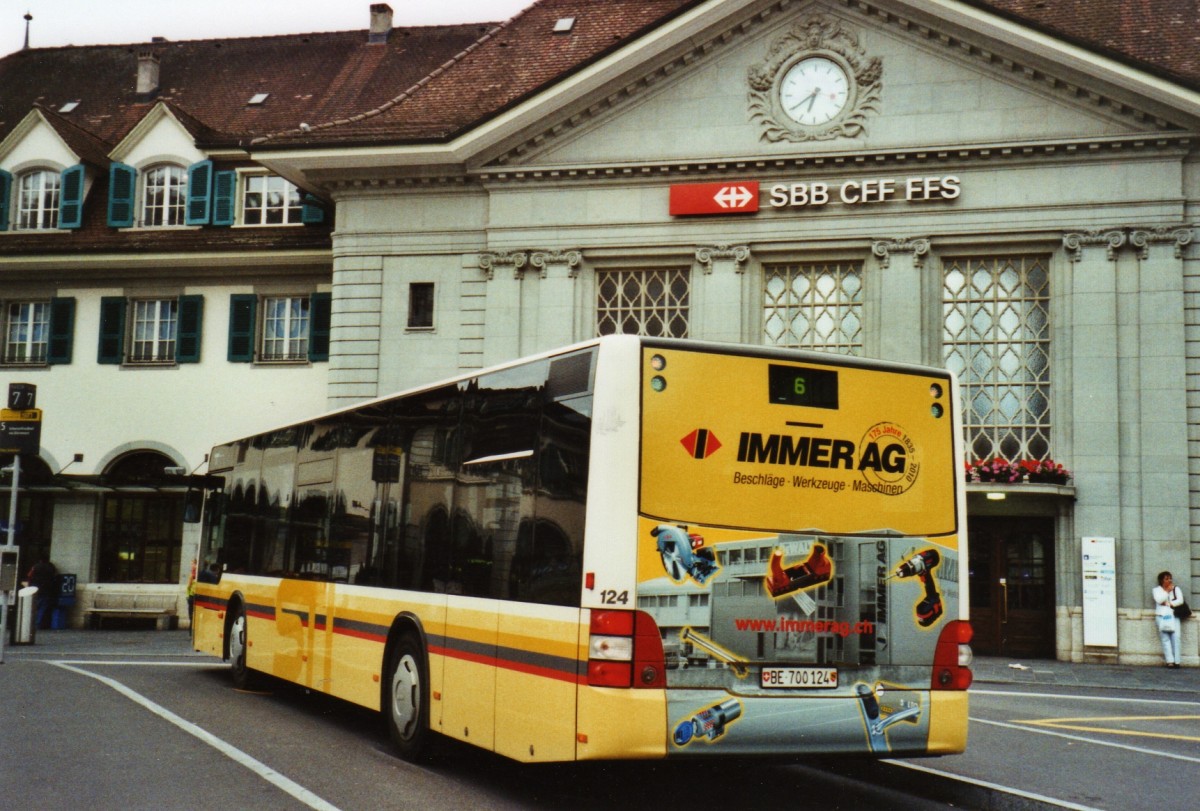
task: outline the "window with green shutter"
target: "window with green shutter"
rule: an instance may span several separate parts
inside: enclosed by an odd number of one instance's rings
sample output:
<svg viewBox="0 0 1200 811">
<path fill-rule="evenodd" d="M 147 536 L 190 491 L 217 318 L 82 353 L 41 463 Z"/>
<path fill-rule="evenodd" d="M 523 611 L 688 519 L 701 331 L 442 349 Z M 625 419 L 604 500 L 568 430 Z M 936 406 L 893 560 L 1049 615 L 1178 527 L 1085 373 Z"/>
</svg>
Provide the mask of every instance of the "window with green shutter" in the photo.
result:
<svg viewBox="0 0 1200 811">
<path fill-rule="evenodd" d="M 203 305 L 203 296 L 198 295 L 180 296 L 179 301 L 178 337 L 176 347 L 176 363 L 196 363 L 200 362 L 202 329 Z"/>
<path fill-rule="evenodd" d="M 59 213 L 57 228 L 62 229 L 79 229 L 82 224 L 85 177 L 83 164 L 79 164 L 62 170 L 60 184 Z"/>
<path fill-rule="evenodd" d="M 133 227 L 135 221 L 136 169 L 124 164 L 115 162 L 110 165 L 110 180 L 107 219 L 107 226 L 121 228 Z"/>
<path fill-rule="evenodd" d="M 210 223 L 212 212 L 213 173 L 213 164 L 211 160 L 205 160 L 192 165 L 188 168 L 188 192 L 185 225 L 205 225 Z"/>
<path fill-rule="evenodd" d="M 119 364 L 123 362 L 124 346 L 126 299 L 122 297 L 103 297 L 101 301 L 99 339 L 97 362 L 101 364 Z"/>
<path fill-rule="evenodd" d="M 75 306 L 76 302 L 74 298 L 68 297 L 52 299 L 50 305 L 50 316 L 47 361 L 48 365 L 63 365 L 68 364 L 72 361 Z"/>
<path fill-rule="evenodd" d="M 13 184 L 13 178 L 12 174 L 4 170 L 0 170 L 0 232 L 9 230 L 10 208 L 10 202 Z"/>
<path fill-rule="evenodd" d="M 254 358 L 257 296 L 253 294 L 232 294 L 230 298 L 229 333 L 228 340 L 228 361 L 233 362 L 253 362 Z"/>
<path fill-rule="evenodd" d="M 329 361 L 331 326 L 331 293 L 313 293 L 310 299 L 310 334 L 308 360 L 315 361 Z"/>
<path fill-rule="evenodd" d="M 212 225 L 217 226 L 230 226 L 234 224 L 236 217 L 235 201 L 237 186 L 237 173 L 233 171 L 221 171 L 215 173 L 213 192 Z"/>
</svg>

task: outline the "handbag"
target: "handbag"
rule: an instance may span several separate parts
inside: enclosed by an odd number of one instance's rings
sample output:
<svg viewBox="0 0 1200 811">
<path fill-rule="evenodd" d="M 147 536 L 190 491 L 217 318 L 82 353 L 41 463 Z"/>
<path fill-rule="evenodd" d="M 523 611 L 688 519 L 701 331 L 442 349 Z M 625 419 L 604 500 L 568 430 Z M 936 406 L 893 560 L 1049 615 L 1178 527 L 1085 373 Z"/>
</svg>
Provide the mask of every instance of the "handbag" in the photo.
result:
<svg viewBox="0 0 1200 811">
<path fill-rule="evenodd" d="M 1183 620 L 1192 617 L 1192 612 L 1185 599 L 1178 605 L 1173 607 L 1173 611 L 1176 618 Z"/>
</svg>

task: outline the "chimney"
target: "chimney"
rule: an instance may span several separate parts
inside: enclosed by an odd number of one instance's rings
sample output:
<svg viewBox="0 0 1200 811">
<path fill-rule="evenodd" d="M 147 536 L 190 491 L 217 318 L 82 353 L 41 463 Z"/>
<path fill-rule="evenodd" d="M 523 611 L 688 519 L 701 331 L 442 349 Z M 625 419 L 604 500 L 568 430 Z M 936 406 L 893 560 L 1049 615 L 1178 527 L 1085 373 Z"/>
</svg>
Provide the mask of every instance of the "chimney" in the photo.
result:
<svg viewBox="0 0 1200 811">
<path fill-rule="evenodd" d="M 392 29 L 393 9 L 385 3 L 378 3 L 370 5 L 370 24 L 368 44 L 381 44 L 387 42 Z"/>
<path fill-rule="evenodd" d="M 151 49 L 145 49 L 138 52 L 138 59 L 136 93 L 139 100 L 147 101 L 157 96 L 160 86 L 160 69 L 159 58 Z"/>
</svg>

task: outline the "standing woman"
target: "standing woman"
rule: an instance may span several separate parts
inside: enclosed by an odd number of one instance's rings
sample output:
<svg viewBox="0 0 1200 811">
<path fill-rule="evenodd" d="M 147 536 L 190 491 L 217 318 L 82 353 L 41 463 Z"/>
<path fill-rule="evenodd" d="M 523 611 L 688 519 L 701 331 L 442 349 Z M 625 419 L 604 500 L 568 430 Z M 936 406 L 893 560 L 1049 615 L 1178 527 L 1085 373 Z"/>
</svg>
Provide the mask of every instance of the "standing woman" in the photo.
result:
<svg viewBox="0 0 1200 811">
<path fill-rule="evenodd" d="M 1182 591 L 1174 586 L 1172 574 L 1168 571 L 1162 571 L 1157 576 L 1158 585 L 1152 589 L 1152 593 L 1155 604 L 1155 621 L 1160 638 L 1167 667 L 1180 668 L 1181 632 L 1181 624 L 1174 614 L 1174 607 L 1183 603 Z"/>
</svg>

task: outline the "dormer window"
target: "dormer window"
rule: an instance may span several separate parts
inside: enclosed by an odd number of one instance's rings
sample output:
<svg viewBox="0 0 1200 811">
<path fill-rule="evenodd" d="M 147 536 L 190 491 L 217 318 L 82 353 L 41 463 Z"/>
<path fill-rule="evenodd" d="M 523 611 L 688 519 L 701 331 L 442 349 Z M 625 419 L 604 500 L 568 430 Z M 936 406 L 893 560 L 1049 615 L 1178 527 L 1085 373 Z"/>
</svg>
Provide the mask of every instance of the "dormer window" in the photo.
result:
<svg viewBox="0 0 1200 811">
<path fill-rule="evenodd" d="M 16 200 L 17 206 L 15 225 L 17 230 L 49 230 L 58 228 L 58 221 L 60 198 L 60 172 L 48 170 L 36 170 L 19 176 Z"/>
<path fill-rule="evenodd" d="M 172 165 L 161 165 L 148 170 L 143 173 L 141 217 L 142 225 L 148 227 L 181 226 L 185 224 L 185 206 L 187 198 L 188 176 L 186 168 Z"/>
</svg>

